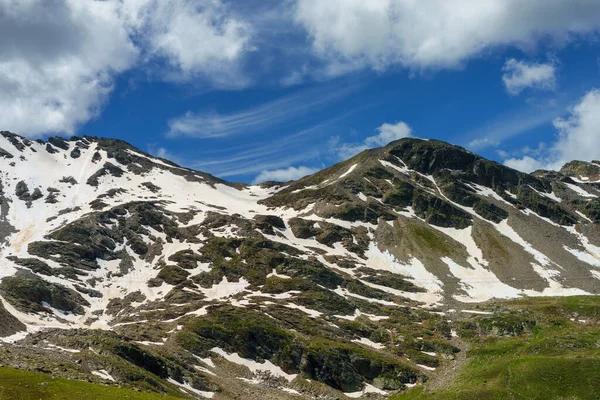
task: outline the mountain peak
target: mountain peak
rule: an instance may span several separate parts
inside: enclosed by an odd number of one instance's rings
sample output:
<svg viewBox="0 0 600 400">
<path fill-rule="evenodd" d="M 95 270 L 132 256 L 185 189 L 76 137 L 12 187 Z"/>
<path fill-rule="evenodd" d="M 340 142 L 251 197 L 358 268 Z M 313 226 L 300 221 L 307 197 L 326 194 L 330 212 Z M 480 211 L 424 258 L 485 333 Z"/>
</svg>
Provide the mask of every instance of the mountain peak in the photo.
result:
<svg viewBox="0 0 600 400">
<path fill-rule="evenodd" d="M 140 386 L 132 377 L 141 376 L 154 382 L 153 390 L 181 390 L 190 394 L 233 393 L 232 398 L 257 389 L 264 398 L 278 398 L 292 390 L 303 396 L 387 395 L 407 385 L 419 384 L 454 351 L 447 313 L 482 302 L 526 296 L 560 296 L 597 293 L 600 252 L 600 186 L 567 173 L 597 165 L 575 163 L 562 172 L 537 176 L 521 173 L 446 142 L 408 138 L 374 149 L 294 182 L 272 185 L 238 185 L 155 158 L 122 141 L 88 136 L 31 141 L 5 131 L 0 136 L 0 237 L 3 265 L 0 271 L 0 317 L 7 323 L 0 328 L 0 340 L 9 343 L 20 341 L 9 354 L 35 350 L 9 362 L 37 369 L 52 363 L 39 347 L 64 359 L 65 348 L 85 355 L 72 367 L 82 379 L 94 371 L 122 383 Z M 256 387 L 254 380 L 271 383 Z"/>
</svg>

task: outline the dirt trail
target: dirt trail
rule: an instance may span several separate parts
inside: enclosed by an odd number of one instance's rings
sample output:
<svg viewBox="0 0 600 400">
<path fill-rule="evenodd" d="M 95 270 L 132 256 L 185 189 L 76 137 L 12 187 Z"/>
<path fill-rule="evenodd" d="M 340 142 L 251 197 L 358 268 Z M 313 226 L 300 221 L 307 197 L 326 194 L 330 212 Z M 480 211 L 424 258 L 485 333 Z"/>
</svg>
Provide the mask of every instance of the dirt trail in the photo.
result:
<svg viewBox="0 0 600 400">
<path fill-rule="evenodd" d="M 468 361 L 467 354 L 469 348 L 469 344 L 458 337 L 454 337 L 449 341 L 452 345 L 460 349 L 461 351 L 455 355 L 455 359 L 448 363 L 444 363 L 435 373 L 430 376 L 430 380 L 426 383 L 425 390 L 428 392 L 432 392 L 446 389 L 452 386 L 458 373 L 465 367 Z"/>
</svg>

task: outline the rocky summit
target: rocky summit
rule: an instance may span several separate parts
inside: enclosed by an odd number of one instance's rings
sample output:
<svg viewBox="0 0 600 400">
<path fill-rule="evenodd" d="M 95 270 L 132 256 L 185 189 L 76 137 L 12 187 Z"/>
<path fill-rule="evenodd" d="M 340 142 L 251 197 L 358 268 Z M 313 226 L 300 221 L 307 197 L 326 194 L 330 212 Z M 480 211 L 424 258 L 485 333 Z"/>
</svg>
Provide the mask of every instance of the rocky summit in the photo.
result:
<svg viewBox="0 0 600 400">
<path fill-rule="evenodd" d="M 570 162 L 560 171 L 519 172 L 441 141 L 406 138 L 363 153 L 298 181 L 255 185 L 230 183 L 146 154 L 122 141 L 92 137 L 55 138 L 33 141 L 4 131 L 0 135 L 0 341 L 0 365 L 51 374 L 55 376 L 179 398 L 252 399 L 308 399 L 383 398 L 416 390 L 465 357 L 460 338 L 468 325 L 472 332 L 516 335 L 533 329 L 536 320 L 522 318 L 511 326 L 459 322 L 470 315 L 488 315 L 480 307 L 509 299 L 600 294 L 600 162 Z"/>
</svg>

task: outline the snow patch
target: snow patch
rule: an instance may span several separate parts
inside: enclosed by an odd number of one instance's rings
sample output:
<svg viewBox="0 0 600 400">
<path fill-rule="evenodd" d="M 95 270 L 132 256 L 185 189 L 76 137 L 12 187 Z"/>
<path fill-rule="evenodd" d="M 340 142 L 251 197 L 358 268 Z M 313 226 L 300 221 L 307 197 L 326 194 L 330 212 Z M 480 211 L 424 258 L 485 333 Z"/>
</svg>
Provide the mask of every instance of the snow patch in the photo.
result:
<svg viewBox="0 0 600 400">
<path fill-rule="evenodd" d="M 353 342 L 361 344 L 377 349 L 381 349 L 385 348 L 385 345 L 372 341 L 371 340 L 367 338 L 362 337 L 359 339 L 353 339 L 352 342 Z"/>
<path fill-rule="evenodd" d="M 117 382 L 116 381 L 106 370 L 102 369 L 103 370 L 99 370 L 91 371 L 92 374 L 101 378 L 102 379 L 108 380 L 113 382 Z"/>
<path fill-rule="evenodd" d="M 269 360 L 265 360 L 263 363 L 259 363 L 253 360 L 247 359 L 240 357 L 237 353 L 227 354 L 223 349 L 215 347 L 211 351 L 221 356 L 227 360 L 231 362 L 239 365 L 243 365 L 249 368 L 251 372 L 256 373 L 260 371 L 268 371 L 274 376 L 278 377 L 282 377 L 289 381 L 291 381 L 296 378 L 297 374 L 288 374 L 284 372 L 281 368 L 275 365 L 271 362 Z"/>
<path fill-rule="evenodd" d="M 223 277 L 222 281 L 208 289 L 202 288 L 200 289 L 206 297 L 208 301 L 223 299 L 244 291 L 249 286 L 249 282 L 244 278 L 240 278 L 238 282 L 229 282 L 227 277 Z"/>
<path fill-rule="evenodd" d="M 364 388 L 362 391 L 349 393 L 344 393 L 347 397 L 354 398 L 359 398 L 363 396 L 368 393 L 373 393 L 385 396 L 389 395 L 388 394 L 388 392 L 381 390 L 370 384 L 366 383 L 365 384 Z"/>
</svg>

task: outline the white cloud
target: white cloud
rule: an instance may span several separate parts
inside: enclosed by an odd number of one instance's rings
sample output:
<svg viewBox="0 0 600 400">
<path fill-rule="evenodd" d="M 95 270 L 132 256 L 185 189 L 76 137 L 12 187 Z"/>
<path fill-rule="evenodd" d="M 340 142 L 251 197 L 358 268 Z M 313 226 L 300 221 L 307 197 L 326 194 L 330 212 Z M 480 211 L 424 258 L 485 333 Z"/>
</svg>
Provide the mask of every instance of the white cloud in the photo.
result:
<svg viewBox="0 0 600 400">
<path fill-rule="evenodd" d="M 545 169 L 545 165 L 544 163 L 529 156 L 525 156 L 521 158 L 513 158 L 505 160 L 504 164 L 509 167 L 520 171 L 529 173 L 539 169 Z"/>
<path fill-rule="evenodd" d="M 554 65 L 550 63 L 543 64 L 535 63 L 529 63 L 512 59 L 508 59 L 503 68 L 504 73 L 502 79 L 505 86 L 508 92 L 513 95 L 518 95 L 525 89 L 530 88 L 550 90 L 554 89 L 556 85 L 556 69 Z"/>
<path fill-rule="evenodd" d="M 68 0 L 49 2 L 41 0 L 12 1 L 0 0 L 0 93 L 0 127 L 33 136 L 42 132 L 61 132 L 72 133 L 78 125 L 96 116 L 112 89 L 112 79 L 114 75 L 131 67 L 135 61 L 137 52 L 118 16 L 118 9 L 115 2 Z"/>
<path fill-rule="evenodd" d="M 207 77 L 215 84 L 223 86 L 241 86 L 247 82 L 239 70 L 239 62 L 245 53 L 252 50 L 251 42 L 253 29 L 248 23 L 234 16 L 221 0 L 124 0 L 124 13 L 130 26 L 138 33 L 139 40 L 145 45 L 148 56 L 164 57 L 173 69 L 168 77 L 179 80 L 202 76 Z"/>
<path fill-rule="evenodd" d="M 268 181 L 272 181 L 285 182 L 292 180 L 296 180 L 305 176 L 310 175 L 318 171 L 317 169 L 311 168 L 304 166 L 300 166 L 298 167 L 291 167 L 282 169 L 270 170 L 264 170 L 255 178 L 254 183 L 260 183 Z"/>
<path fill-rule="evenodd" d="M 412 136 L 412 128 L 404 122 L 401 121 L 393 124 L 385 123 L 377 128 L 378 134 L 373 136 L 367 137 L 362 143 L 354 144 L 348 144 L 336 145 L 336 151 L 340 159 L 347 159 L 367 149 L 371 148 L 384 146 L 393 141 L 403 138 Z"/>
<path fill-rule="evenodd" d="M 114 77 L 144 61 L 148 65 L 165 59 L 171 67 L 169 78 L 202 78 L 214 84 L 234 85 L 237 66 L 243 54 L 250 49 L 250 29 L 247 24 L 231 16 L 228 9 L 218 0 L 58 0 L 50 2 L 42 0 L 0 0 L 0 120 L 0 128 L 31 136 L 52 132 L 72 133 L 82 124 L 97 116 L 112 90 Z"/>
<path fill-rule="evenodd" d="M 369 137 L 365 140 L 365 144 L 369 147 L 378 147 L 386 145 L 392 141 L 411 136 L 413 130 L 406 123 L 402 122 L 398 122 L 394 124 L 385 123 L 377 128 L 378 134 L 374 136 Z"/>
<path fill-rule="evenodd" d="M 418 69 L 429 68 L 456 67 L 466 60 L 494 47 L 507 46 L 532 47 L 541 39 L 567 40 L 573 35 L 584 34 L 596 31 L 600 26 L 600 2 L 593 0 L 484 0 L 478 1 L 464 0 L 296 0 L 295 20 L 307 30 L 315 53 L 339 70 L 345 65 L 349 68 L 371 67 L 378 70 L 397 65 Z"/>
<path fill-rule="evenodd" d="M 528 172 L 538 168 L 557 170 L 567 163 L 573 160 L 589 161 L 600 158 L 600 90 L 595 89 L 588 92 L 575 106 L 570 109 L 570 115 L 566 118 L 555 119 L 553 123 L 558 132 L 556 140 L 548 145 L 541 144 L 542 151 L 537 151 L 537 157 L 525 156 L 521 158 L 513 158 L 505 161 L 506 165 Z"/>
</svg>

